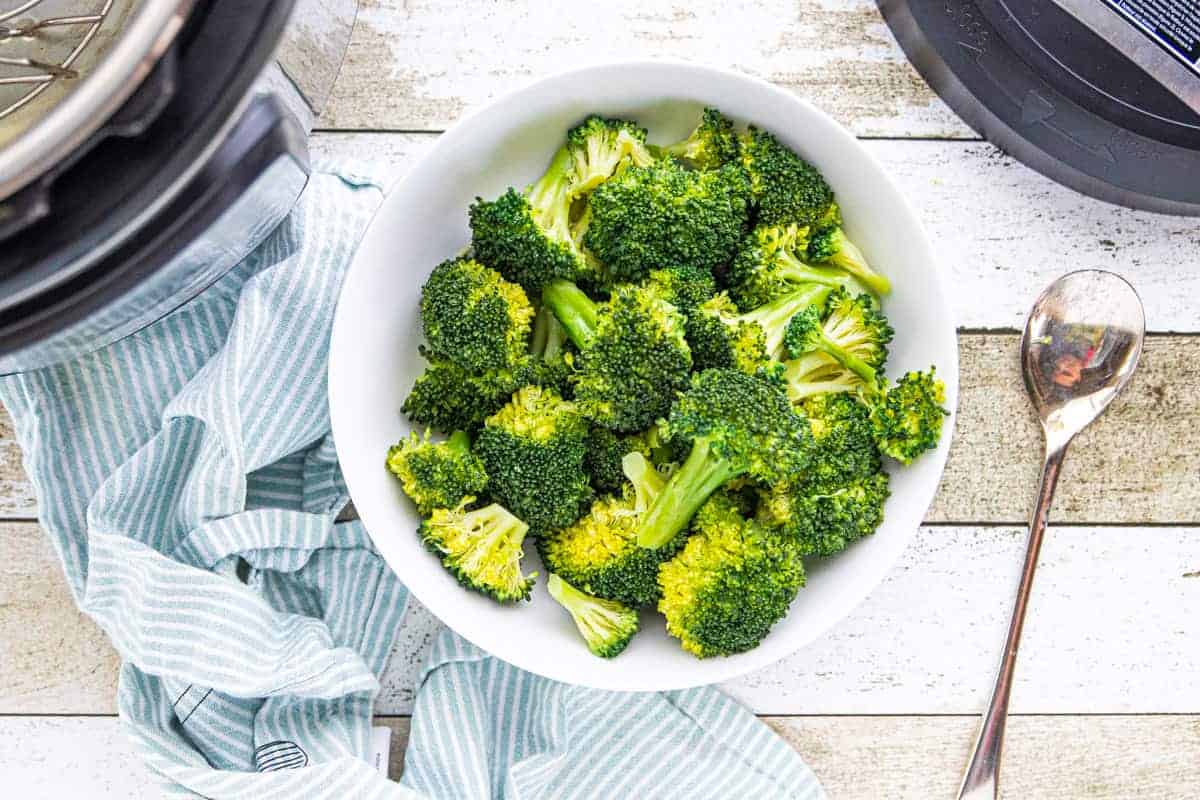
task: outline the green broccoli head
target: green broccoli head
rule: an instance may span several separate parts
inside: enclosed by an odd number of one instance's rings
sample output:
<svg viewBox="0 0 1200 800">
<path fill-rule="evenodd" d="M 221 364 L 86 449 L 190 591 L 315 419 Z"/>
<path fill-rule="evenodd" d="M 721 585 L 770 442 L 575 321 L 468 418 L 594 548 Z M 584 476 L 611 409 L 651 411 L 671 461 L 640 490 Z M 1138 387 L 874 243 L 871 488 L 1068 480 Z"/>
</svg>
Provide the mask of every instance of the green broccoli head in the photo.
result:
<svg viewBox="0 0 1200 800">
<path fill-rule="evenodd" d="M 724 292 L 704 303 L 697 314 L 688 319 L 687 338 L 692 352 L 694 368 L 698 370 L 713 368 L 736 369 L 751 376 L 770 366 L 771 360 L 766 351 L 765 333 L 759 325 L 740 319 L 737 307 Z"/>
<path fill-rule="evenodd" d="M 466 498 L 463 503 L 452 509 L 438 508 L 421 525 L 420 534 L 425 545 L 441 558 L 443 564 L 466 587 L 492 597 L 501 603 L 529 599 L 535 575 L 523 575 L 521 569 L 522 547 L 528 526 L 497 502 L 471 512 L 464 509 L 475 498 Z"/>
<path fill-rule="evenodd" d="M 893 330 L 871 296 L 866 294 L 853 297 L 842 288 L 831 293 L 826 302 L 823 315 L 818 307 L 812 306 L 797 314 L 789 322 L 784 336 L 783 349 L 788 358 L 795 359 L 811 353 L 824 353 L 858 375 L 868 385 L 874 384 L 887 358 L 887 344 L 892 340 Z"/>
<path fill-rule="evenodd" d="M 710 272 L 727 263 L 733 257 L 746 225 L 748 214 L 748 185 L 743 171 L 732 165 L 709 171 L 690 171 L 668 159 L 646 167 L 631 167 L 598 187 L 590 196 L 591 218 L 583 241 L 616 282 L 641 282 L 650 269 L 689 266 Z"/>
<path fill-rule="evenodd" d="M 624 470 L 629 482 L 619 496 L 603 497 L 594 502 L 589 512 L 571 526 L 542 536 L 539 540 L 539 551 L 548 570 L 561 575 L 590 594 L 624 603 L 633 607 L 651 606 L 658 598 L 657 572 L 660 564 L 677 550 L 684 537 L 682 532 L 667 546 L 653 550 L 639 547 L 637 541 L 638 520 L 661 491 L 664 481 L 654 466 L 641 453 L 630 453 L 624 458 Z"/>
<path fill-rule="evenodd" d="M 425 337 L 430 351 L 436 355 L 453 361 L 470 370 L 512 369 L 526 353 L 534 311 L 522 287 L 507 281 L 497 272 L 472 259 L 462 258 L 444 262 L 434 269 L 423 288 L 420 306 Z"/>
<path fill-rule="evenodd" d="M 715 169 L 725 165 L 738 163 L 740 144 L 733 122 L 716 109 L 711 107 L 704 109 L 699 123 L 687 138 L 674 144 L 661 148 L 662 153 L 677 158 L 698 169 L 705 170 Z"/>
<path fill-rule="evenodd" d="M 833 191 L 818 170 L 778 141 L 773 134 L 751 126 L 747 133 L 741 137 L 741 161 L 749 176 L 752 195 L 757 207 L 759 224 L 772 226 L 794 224 L 805 226 L 818 226 L 827 223 L 834 207 Z"/>
<path fill-rule="evenodd" d="M 717 293 L 716 282 L 710 270 L 684 265 L 670 268 L 650 270 L 644 284 L 664 300 L 672 305 L 689 319 L 696 313 L 703 304 L 711 300 Z"/>
<path fill-rule="evenodd" d="M 389 449 L 386 463 L 389 470 L 400 480 L 406 494 L 413 500 L 422 516 L 429 516 L 436 508 L 455 508 L 465 497 L 479 494 L 486 487 L 487 475 L 481 460 L 471 452 L 469 435 L 463 431 L 457 431 L 444 442 L 432 442 L 430 431 L 426 430 L 424 437 L 414 433 Z"/>
<path fill-rule="evenodd" d="M 476 441 L 475 451 L 482 458 L 488 474 L 490 494 L 526 522 L 536 535 L 571 524 L 579 515 L 582 505 L 591 493 L 583 463 L 586 446 L 587 425 L 572 402 L 565 401 L 552 389 L 527 385 L 515 392 L 508 404 L 488 418 Z"/>
<path fill-rule="evenodd" d="M 792 292 L 778 297 L 765 305 L 760 306 L 738 316 L 737 320 L 758 325 L 763 330 L 764 348 L 768 358 L 780 361 L 785 357 L 784 341 L 791 319 L 811 308 L 819 309 L 830 295 L 832 291 L 829 286 L 821 284 L 804 284 Z"/>
<path fill-rule="evenodd" d="M 847 237 L 840 225 L 832 225 L 819 231 L 812 236 L 807 246 L 806 257 L 810 263 L 828 265 L 845 271 L 854 277 L 874 293 L 881 296 L 889 293 L 891 288 L 890 281 L 871 267 L 862 251 Z"/>
<path fill-rule="evenodd" d="M 529 381 L 530 376 L 524 364 L 514 370 L 502 369 L 474 373 L 447 359 L 441 359 L 423 350 L 421 352 L 431 361 L 418 378 L 401 409 L 411 421 L 444 432 L 459 430 L 473 431 L 479 428 L 487 417 L 502 407 L 514 391 Z"/>
<path fill-rule="evenodd" d="M 581 413 L 597 423 L 619 431 L 638 431 L 646 428 L 667 411 L 674 392 L 686 385 L 692 366 L 691 356 L 685 337 L 685 319 L 674 307 L 660 298 L 653 289 L 640 286 L 618 286 L 608 303 L 597 304 L 570 282 L 556 281 L 545 288 L 543 297 L 580 351 L 574 375 L 574 399 Z"/>
<path fill-rule="evenodd" d="M 569 612 L 579 632 L 583 637 L 590 652 L 602 658 L 612 658 L 620 654 L 627 646 L 639 629 L 639 619 L 636 611 L 618 602 L 595 597 L 576 589 L 556 574 L 551 574 L 548 583 L 548 589 L 551 596 Z"/>
<path fill-rule="evenodd" d="M 826 487 L 873 475 L 882 469 L 881 455 L 875 441 L 869 408 L 853 393 L 825 393 L 806 398 L 797 404 L 797 410 L 807 418 L 814 439 L 815 447 L 812 458 L 803 478 L 807 483 Z"/>
<path fill-rule="evenodd" d="M 605 494 L 619 493 L 627 481 L 623 468 L 623 460 L 629 453 L 638 453 L 648 459 L 654 455 L 654 445 L 651 441 L 650 431 L 627 434 L 620 434 L 601 426 L 593 426 L 589 432 L 585 460 L 585 467 L 591 479 L 592 485 L 597 492 Z"/>
<path fill-rule="evenodd" d="M 803 262 L 808 246 L 810 229 L 806 226 L 788 224 L 774 226 L 760 225 L 746 235 L 729 269 L 728 279 L 731 294 L 741 309 L 746 311 L 769 303 L 780 297 L 814 284 L 824 285 L 832 288 L 845 287 L 856 288 L 859 282 L 848 272 L 830 267 L 815 267 Z"/>
<path fill-rule="evenodd" d="M 762 495 L 758 510 L 758 520 L 795 539 L 803 555 L 830 556 L 844 550 L 850 543 L 872 534 L 883 520 L 883 507 L 889 495 L 888 473 L 880 471 L 853 479 L 843 483 L 821 484 L 806 481 L 798 485 L 777 484 Z"/>
<path fill-rule="evenodd" d="M 659 581 L 662 595 L 657 608 L 666 616 L 668 633 L 679 639 L 684 649 L 702 658 L 730 655 L 747 651 L 759 645 L 779 619 L 784 616 L 806 578 L 795 539 L 777 534 L 754 521 L 743 518 L 734 501 L 723 494 L 715 494 L 696 514 L 692 525 L 693 533 L 679 553 L 661 567 Z"/>
<path fill-rule="evenodd" d="M 935 448 L 940 438 L 944 420 L 949 412 L 944 409 L 945 389 L 943 382 L 935 377 L 935 372 L 932 367 L 929 372 L 909 372 L 874 400 L 871 410 L 871 422 L 880 451 L 906 465 L 926 451 Z"/>
<path fill-rule="evenodd" d="M 671 437 L 693 442 L 688 458 L 671 476 L 664 488 L 641 521 L 638 534 L 641 547 L 656 548 L 665 545 L 684 529 L 695 511 L 721 486 L 742 474 L 768 484 L 787 480 L 801 473 L 811 460 L 814 442 L 807 420 L 795 413 L 784 394 L 770 382 L 732 370 L 714 368 L 694 375 L 689 388 L 673 406 L 668 420 Z"/>
<path fill-rule="evenodd" d="M 655 161 L 646 145 L 646 130 L 631 122 L 592 115 L 568 132 L 566 147 L 570 154 L 573 178 L 571 192 L 573 197 L 583 196 L 606 181 L 620 170 L 628 166 L 646 166 Z"/>
<path fill-rule="evenodd" d="M 573 159 L 565 145 L 554 158 L 547 172 L 523 193 L 510 189 L 493 201 L 476 200 L 469 210 L 474 256 L 497 270 L 507 279 L 519 284 L 534 297 L 552 279 L 586 280 L 593 277 L 592 266 L 581 251 L 571 217 L 573 182 Z"/>
</svg>

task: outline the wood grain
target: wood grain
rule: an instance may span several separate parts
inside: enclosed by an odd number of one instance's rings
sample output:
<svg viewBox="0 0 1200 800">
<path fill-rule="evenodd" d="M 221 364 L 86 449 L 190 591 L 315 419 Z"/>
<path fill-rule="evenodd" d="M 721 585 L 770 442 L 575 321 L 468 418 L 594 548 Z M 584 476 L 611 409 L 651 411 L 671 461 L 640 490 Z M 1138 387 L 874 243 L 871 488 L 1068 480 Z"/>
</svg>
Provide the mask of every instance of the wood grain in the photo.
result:
<svg viewBox="0 0 1200 800">
<path fill-rule="evenodd" d="M 1024 545 L 1024 531 L 1014 527 L 924 527 L 887 578 L 856 611 L 811 645 L 777 664 L 725 685 L 726 690 L 759 714 L 967 714 L 982 708 L 1006 626 Z M 1200 594 L 1198 528 L 1057 527 L 1047 536 L 1012 700 L 1014 711 L 1028 713 L 1200 712 Z M 99 630 L 75 610 L 49 546 L 34 524 L 0 524 L 0 563 L 5 564 L 0 599 L 0 714 L 114 714 L 117 657 Z M 413 600 L 382 680 L 376 710 L 387 715 L 411 713 L 419 673 L 442 624 Z"/>
<path fill-rule="evenodd" d="M 1138 373 L 1130 386 L 1103 418 L 1077 440 L 1068 457 L 1053 513 L 1055 521 L 1072 523 L 1189 524 L 1200 521 L 1200 422 L 1200 337 L 1161 336 L 1149 338 Z M 1018 369 L 1018 337 L 1013 334 L 963 334 L 959 335 L 961 383 L 959 414 L 950 457 L 938 494 L 926 518 L 932 522 L 975 523 L 1019 523 L 1026 518 L 1040 463 L 1040 435 L 1024 394 Z M 29 518 L 36 514 L 32 490 L 23 474 L 7 418 L 0 412 L 0 513 L 10 518 Z"/>
<path fill-rule="evenodd" d="M 871 0 L 775 0 L 723 3 L 707 0 L 655 4 L 632 0 L 574 4 L 568 14 L 553 0 L 495 3 L 479 0 L 449 4 L 435 0 L 372 0 L 362 3 L 345 60 L 321 124 L 338 129 L 441 130 L 459 118 L 465 110 L 541 76 L 589 63 L 646 58 L 675 58 L 735 69 L 779 84 L 822 107 L 861 136 L 975 137 L 973 133 L 934 95 L 904 57 Z"/>
<path fill-rule="evenodd" d="M 1200 758 L 1200 717 L 1188 715 L 1148 716 L 1017 716 L 1011 717 L 1003 765 L 1003 800 L 1058 800 L 1087 797 L 1091 800 L 1179 800 L 1192 797 L 1193 766 Z M 803 716 L 764 719 L 818 774 L 829 796 L 838 800 L 922 800 L 953 796 L 977 721 L 974 717 Z M 105 800 L 147 797 L 157 793 L 154 777 L 143 767 L 115 717 L 71 718 L 9 717 L 0 719 L 0 763 L 6 766 L 5 782 L 27 800 L 47 800 L 74 796 Z M 403 750 L 407 742 L 409 719 L 401 717 L 379 717 L 375 723 L 393 728 L 390 778 L 402 776 Z"/>
</svg>

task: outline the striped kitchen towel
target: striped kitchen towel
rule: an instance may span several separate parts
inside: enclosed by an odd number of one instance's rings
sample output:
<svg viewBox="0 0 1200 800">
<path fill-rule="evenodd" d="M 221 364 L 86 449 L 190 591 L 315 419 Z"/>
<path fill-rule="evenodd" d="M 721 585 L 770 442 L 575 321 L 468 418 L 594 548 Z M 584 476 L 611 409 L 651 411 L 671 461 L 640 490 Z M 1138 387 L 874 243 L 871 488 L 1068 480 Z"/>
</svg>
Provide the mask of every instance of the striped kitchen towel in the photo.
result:
<svg viewBox="0 0 1200 800">
<path fill-rule="evenodd" d="M 355 245 L 383 194 L 378 182 L 357 171 L 336 168 L 314 175 L 299 205 L 251 256 L 199 298 L 139 334 L 71 363 L 0 380 L 0 398 L 11 412 L 46 530 L 52 538 L 76 600 L 107 632 L 122 657 L 118 702 L 122 722 L 169 796 L 267 800 L 271 798 L 822 798 L 819 782 L 790 748 L 751 715 L 713 688 L 657 694 L 623 694 L 581 689 L 521 672 L 444 631 L 437 637 L 418 688 L 402 783 L 391 782 L 371 765 L 371 711 L 380 675 L 403 621 L 407 592 L 379 557 L 360 523 L 334 523 L 348 498 L 337 465 L 326 404 L 326 352 L 337 291 Z"/>
</svg>

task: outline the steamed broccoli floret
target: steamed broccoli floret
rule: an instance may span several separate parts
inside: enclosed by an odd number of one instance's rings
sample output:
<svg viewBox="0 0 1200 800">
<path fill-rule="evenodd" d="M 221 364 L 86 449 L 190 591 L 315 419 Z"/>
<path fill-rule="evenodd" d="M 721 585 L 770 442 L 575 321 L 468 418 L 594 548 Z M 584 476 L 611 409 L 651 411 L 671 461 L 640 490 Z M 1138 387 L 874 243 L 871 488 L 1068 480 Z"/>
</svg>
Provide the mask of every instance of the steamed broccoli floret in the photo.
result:
<svg viewBox="0 0 1200 800">
<path fill-rule="evenodd" d="M 940 438 L 944 420 L 948 413 L 943 407 L 945 400 L 945 388 L 932 367 L 929 372 L 909 372 L 874 400 L 871 405 L 871 420 L 875 437 L 882 452 L 905 464 L 909 463 L 922 453 L 936 447 Z"/>
<path fill-rule="evenodd" d="M 768 358 L 776 360 L 784 360 L 784 339 L 792 318 L 810 308 L 822 306 L 831 293 L 830 287 L 820 284 L 807 284 L 799 287 L 793 292 L 780 296 L 769 303 L 732 317 L 727 316 L 722 319 L 735 327 L 742 323 L 755 325 L 762 330 L 763 344 L 763 351 Z"/>
<path fill-rule="evenodd" d="M 736 369 L 751 376 L 770 365 L 771 360 L 766 352 L 765 333 L 759 325 L 739 318 L 738 308 L 724 292 L 703 304 L 698 311 L 688 320 L 687 337 L 692 352 L 694 368 L 698 370 L 713 368 Z"/>
<path fill-rule="evenodd" d="M 465 506 L 475 498 L 468 498 L 454 509 L 436 509 L 420 528 L 421 539 L 429 549 L 441 557 L 443 565 L 466 587 L 490 596 L 502 603 L 529 599 L 535 575 L 523 575 L 521 570 L 522 544 L 529 527 L 500 504 L 494 503 L 481 509 L 466 511 Z"/>
<path fill-rule="evenodd" d="M 857 287 L 857 280 L 847 272 L 829 267 L 813 267 L 800 259 L 805 256 L 809 241 L 809 227 L 792 224 L 773 226 L 759 226 L 745 237 L 729 270 L 730 292 L 742 310 L 755 308 L 807 285 L 822 284 L 831 287 Z"/>
<path fill-rule="evenodd" d="M 539 551 L 548 570 L 559 574 L 589 593 L 636 607 L 651 606 L 658 598 L 657 576 L 659 565 L 676 551 L 684 538 L 682 533 L 668 546 L 651 550 L 637 545 L 638 521 L 662 489 L 664 481 L 652 464 L 639 453 L 631 453 L 624 458 L 624 471 L 630 482 L 620 496 L 608 496 L 595 501 L 588 513 L 569 527 L 543 536 L 539 541 Z"/>
<path fill-rule="evenodd" d="M 591 267 L 579 248 L 577 234 L 572 225 L 571 214 L 573 183 L 573 158 L 565 145 L 559 150 L 546 173 L 522 194 L 511 188 L 494 201 L 476 200 L 469 210 L 474 255 L 482 262 L 500 271 L 506 279 L 518 283 L 535 296 L 545 284 L 556 278 L 583 280 L 593 277 Z"/>
<path fill-rule="evenodd" d="M 752 195 L 757 207 L 758 223 L 767 226 L 794 224 L 817 227 L 827 224 L 835 212 L 833 191 L 818 170 L 779 142 L 773 134 L 751 126 L 748 132 L 741 137 L 740 158 L 749 176 Z"/>
<path fill-rule="evenodd" d="M 640 523 L 638 538 L 641 547 L 659 548 L 672 540 L 709 496 L 728 481 L 743 474 L 768 484 L 782 481 L 805 469 L 813 451 L 813 438 L 807 421 L 794 412 L 786 397 L 771 383 L 732 370 L 710 369 L 693 376 L 690 387 L 673 406 L 669 420 L 670 435 L 693 442 L 687 460 L 675 471 Z"/>
<path fill-rule="evenodd" d="M 692 365 L 690 351 L 684 337 L 684 318 L 675 308 L 657 296 L 653 290 L 637 286 L 619 286 L 608 303 L 596 304 L 571 282 L 557 281 L 545 287 L 543 297 L 580 351 L 574 376 L 574 397 L 581 413 L 599 424 L 621 431 L 643 430 L 667 411 L 674 392 L 686 384 Z"/>
<path fill-rule="evenodd" d="M 811 461 L 802 479 L 811 485 L 830 486 L 873 475 L 881 470 L 882 462 L 870 418 L 870 408 L 852 393 L 829 393 L 806 398 L 797 405 L 797 409 L 807 418 L 816 446 Z"/>
<path fill-rule="evenodd" d="M 684 649 L 702 658 L 746 652 L 760 644 L 775 623 L 784 616 L 806 578 L 795 540 L 742 517 L 733 501 L 723 494 L 716 494 L 696 514 L 692 534 L 680 552 L 660 569 L 659 578 L 662 595 L 657 608 L 666 616 L 668 633 L 679 639 Z"/>
<path fill-rule="evenodd" d="M 587 426 L 574 404 L 563 400 L 554 389 L 526 386 L 514 393 L 510 402 L 487 419 L 476 441 L 475 451 L 482 459 L 489 475 L 489 493 L 525 521 L 536 534 L 568 525 L 578 517 L 582 504 L 591 492 L 583 465 Z"/>
<path fill-rule="evenodd" d="M 550 595 L 569 612 L 578 630 L 583 637 L 590 652 L 602 658 L 612 658 L 620 654 L 627 646 L 640 627 L 637 612 L 617 602 L 591 596 L 575 588 L 555 574 L 551 574 L 547 585 Z"/>
<path fill-rule="evenodd" d="M 466 497 L 482 492 L 487 482 L 487 475 L 481 460 L 470 451 L 470 437 L 463 431 L 456 431 L 444 442 L 431 442 L 430 430 L 426 430 L 423 437 L 414 432 L 388 450 L 387 467 L 401 482 L 405 493 L 413 500 L 422 516 L 427 516 L 438 508 L 454 508 Z"/>
<path fill-rule="evenodd" d="M 814 234 L 808 243 L 807 250 L 807 260 L 814 264 L 823 264 L 839 268 L 854 276 L 873 292 L 878 295 L 885 295 L 890 292 L 890 283 L 887 278 L 873 269 L 860 249 L 850 241 L 838 223 L 827 227 Z"/>
<path fill-rule="evenodd" d="M 501 408 L 516 389 L 528 382 L 529 376 L 525 368 L 490 370 L 474 373 L 447 359 L 438 358 L 422 350 L 431 361 L 417 380 L 401 408 L 411 421 L 444 432 L 459 430 L 474 431 L 493 413 Z"/>
<path fill-rule="evenodd" d="M 631 167 L 598 187 L 590 196 L 591 219 L 583 240 L 615 281 L 641 281 L 650 269 L 688 266 L 711 271 L 731 260 L 744 231 L 748 214 L 748 189 L 745 175 L 738 167 L 730 165 L 713 171 L 690 171 L 669 160 L 646 167 Z"/>
<path fill-rule="evenodd" d="M 883 520 L 883 508 L 889 494 L 887 473 L 881 471 L 841 483 L 827 484 L 804 482 L 796 486 L 779 484 L 762 495 L 757 518 L 764 523 L 778 528 L 781 533 L 795 539 L 804 555 L 830 556 L 839 552 L 857 539 L 871 535 Z"/>
<path fill-rule="evenodd" d="M 462 258 L 444 262 L 435 268 L 422 289 L 421 312 L 425 337 L 430 351 L 438 356 L 449 359 L 470 370 L 511 369 L 525 355 L 534 311 L 521 287 L 507 281 L 497 272 L 471 259 Z"/>
<path fill-rule="evenodd" d="M 690 319 L 702 305 L 712 299 L 717 293 L 716 281 L 709 270 L 686 265 L 663 269 L 656 269 L 649 272 L 645 284 L 667 302 L 674 306 L 686 317 Z"/>
<path fill-rule="evenodd" d="M 784 351 L 788 358 L 798 358 L 811 353 L 823 353 L 858 375 L 867 384 L 874 384 L 887 358 L 887 344 L 892 340 L 893 330 L 887 320 L 878 310 L 873 298 L 865 294 L 853 297 L 843 289 L 838 289 L 829 296 L 823 310 L 814 305 L 791 317 L 784 336 Z"/>
<path fill-rule="evenodd" d="M 704 170 L 717 168 L 726 164 L 734 164 L 738 162 L 739 146 L 738 136 L 732 121 L 725 117 L 716 108 L 705 108 L 698 125 L 686 139 L 660 149 L 663 154 L 681 159 L 695 167 Z"/>
<path fill-rule="evenodd" d="M 607 494 L 618 493 L 626 482 L 623 464 L 624 457 L 631 453 L 638 453 L 647 458 L 651 458 L 655 450 L 650 440 L 649 431 L 630 434 L 619 434 L 601 426 L 593 426 L 588 435 L 585 467 L 597 492 Z"/>
<path fill-rule="evenodd" d="M 593 115 L 568 132 L 566 146 L 571 156 L 573 175 L 572 196 L 579 197 L 590 192 L 626 166 L 647 166 L 655 160 L 645 144 L 646 130 L 630 122 Z"/>
</svg>

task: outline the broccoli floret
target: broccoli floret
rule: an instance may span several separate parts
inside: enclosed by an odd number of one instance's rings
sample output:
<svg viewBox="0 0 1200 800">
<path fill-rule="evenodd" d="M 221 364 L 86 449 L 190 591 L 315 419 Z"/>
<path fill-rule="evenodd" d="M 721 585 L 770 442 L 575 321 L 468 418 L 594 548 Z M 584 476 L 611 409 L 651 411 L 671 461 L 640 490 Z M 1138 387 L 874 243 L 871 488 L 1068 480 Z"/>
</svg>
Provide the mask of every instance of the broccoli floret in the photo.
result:
<svg viewBox="0 0 1200 800">
<path fill-rule="evenodd" d="M 497 272 L 472 259 L 462 258 L 444 262 L 435 268 L 422 289 L 421 312 L 425 337 L 430 351 L 436 355 L 453 361 L 470 370 L 512 369 L 525 354 L 534 312 L 522 287 L 507 281 Z"/>
<path fill-rule="evenodd" d="M 597 304 L 572 283 L 556 281 L 545 287 L 543 297 L 580 351 L 574 376 L 574 397 L 581 413 L 599 424 L 621 431 L 642 431 L 667 411 L 674 392 L 686 385 L 692 364 L 690 351 L 684 337 L 685 327 L 684 318 L 675 308 L 658 297 L 653 290 L 638 286 L 618 286 L 608 303 Z"/>
<path fill-rule="evenodd" d="M 779 484 L 762 495 L 757 518 L 765 524 L 775 526 L 786 536 L 794 537 L 804 555 L 829 556 L 840 552 L 857 539 L 871 535 L 882 521 L 884 504 L 889 495 L 887 472 L 878 472 L 842 483 L 821 484 L 807 481 L 795 486 Z"/>
<path fill-rule="evenodd" d="M 487 417 L 502 407 L 514 391 L 528 381 L 527 369 L 512 370 L 502 369 L 474 373 L 449 360 L 436 357 L 422 349 L 423 355 L 430 359 L 429 365 L 417 379 L 401 409 L 411 421 L 444 432 L 459 430 L 476 431 Z"/>
<path fill-rule="evenodd" d="M 832 225 L 812 235 L 807 247 L 807 259 L 810 263 L 829 265 L 846 271 L 877 295 L 886 295 L 891 291 L 890 281 L 871 267 L 862 251 L 847 237 L 840 225 Z"/>
<path fill-rule="evenodd" d="M 909 372 L 879 396 L 875 397 L 871 405 L 871 422 L 876 440 L 882 452 L 907 465 L 925 451 L 935 448 L 940 438 L 944 420 L 949 412 L 942 407 L 945 400 L 945 387 L 941 380 L 936 378 L 935 371 L 932 367 L 929 372 Z"/>
<path fill-rule="evenodd" d="M 588 514 L 569 527 L 543 536 L 539 541 L 539 551 L 548 570 L 559 574 L 591 594 L 637 607 L 651 606 L 658 598 L 657 572 L 660 564 L 677 550 L 684 537 L 682 532 L 667 546 L 656 549 L 639 548 L 637 541 L 638 521 L 662 489 L 664 481 L 653 465 L 639 453 L 631 453 L 624 458 L 624 471 L 630 482 L 620 496 L 607 496 L 594 502 Z"/>
<path fill-rule="evenodd" d="M 803 476 L 806 482 L 826 487 L 873 475 L 881 470 L 882 462 L 870 418 L 870 408 L 853 393 L 829 393 L 808 397 L 796 405 L 798 409 L 808 420 L 816 447 L 810 463 Z"/>
<path fill-rule="evenodd" d="M 444 442 L 433 442 L 427 429 L 423 437 L 414 432 L 408 437 L 390 448 L 387 457 L 387 467 L 401 482 L 405 493 L 413 500 L 422 516 L 429 516 L 436 508 L 454 508 L 466 497 L 482 492 L 487 482 L 487 475 L 481 460 L 471 452 L 469 435 L 463 431 L 456 431 Z"/>
<path fill-rule="evenodd" d="M 801 472 L 808 464 L 814 446 L 808 422 L 794 412 L 786 397 L 773 384 L 732 370 L 710 369 L 693 376 L 690 387 L 673 406 L 668 423 L 672 438 L 679 437 L 693 442 L 687 460 L 671 475 L 665 487 L 641 521 L 638 534 L 639 545 L 650 548 L 662 547 L 673 539 L 710 495 L 728 481 L 743 474 L 770 485 Z"/>
<path fill-rule="evenodd" d="M 490 494 L 526 522 L 536 535 L 571 524 L 579 515 L 583 503 L 591 492 L 583 465 L 587 425 L 572 402 L 565 401 L 552 389 L 527 385 L 514 393 L 509 403 L 487 419 L 476 441 L 475 451 L 482 458 L 488 474 Z"/>
<path fill-rule="evenodd" d="M 420 534 L 425 545 L 441 558 L 443 565 L 456 576 L 462 585 L 504 602 L 529 599 L 536 574 L 523 575 L 521 569 L 522 547 L 528 526 L 500 504 L 494 503 L 478 510 L 466 511 L 464 507 L 475 499 L 469 498 L 453 509 L 435 509 L 432 514 L 420 527 Z"/>
<path fill-rule="evenodd" d="M 834 209 L 834 196 L 832 190 L 818 170 L 782 144 L 770 133 L 752 126 L 741 138 L 740 158 L 749 176 L 752 195 L 757 207 L 758 224 L 771 226 L 793 224 L 817 227 L 827 224 Z"/>
<path fill-rule="evenodd" d="M 730 261 L 744 232 L 748 215 L 748 185 L 743 171 L 732 165 L 711 171 L 690 171 L 668 159 L 647 167 L 632 167 L 599 186 L 590 196 L 591 219 L 583 240 L 616 282 L 640 282 L 650 269 L 690 266 L 710 272 Z"/>
<path fill-rule="evenodd" d="M 711 271 L 686 265 L 650 271 L 645 282 L 646 286 L 652 289 L 664 300 L 674 306 L 686 317 L 690 319 L 702 305 L 712 299 L 717 293 L 716 283 Z"/>
<path fill-rule="evenodd" d="M 574 197 L 585 195 L 607 180 L 621 169 L 630 165 L 645 166 L 653 163 L 654 159 L 646 145 L 646 130 L 630 122 L 593 115 L 568 132 L 566 146 L 571 156 L 573 172 L 573 183 L 571 192 Z"/>
<path fill-rule="evenodd" d="M 841 287 L 858 288 L 858 281 L 848 272 L 828 267 L 813 267 L 801 260 L 807 252 L 809 227 L 792 224 L 773 226 L 760 225 L 745 237 L 729 270 L 730 294 L 745 311 L 768 303 L 783 295 L 791 293 L 806 285 L 821 284 L 834 288 Z"/>
<path fill-rule="evenodd" d="M 627 481 L 623 469 L 623 459 L 630 453 L 638 453 L 647 458 L 652 458 L 655 449 L 650 440 L 650 431 L 621 435 L 601 426 L 592 426 L 587 441 L 587 451 L 584 463 L 596 491 L 603 494 L 618 493 Z"/>
<path fill-rule="evenodd" d="M 793 292 L 780 296 L 771 302 L 735 316 L 717 314 L 736 333 L 739 325 L 743 323 L 757 326 L 762 332 L 763 352 L 767 358 L 780 361 L 784 358 L 784 338 L 792 318 L 810 308 L 822 306 L 833 291 L 828 286 L 820 284 L 807 284 L 799 287 Z"/>
<path fill-rule="evenodd" d="M 555 574 L 551 574 L 547 585 L 551 596 L 569 612 L 578 630 L 583 637 L 590 652 L 602 658 L 612 658 L 620 654 L 627 646 L 640 627 L 637 612 L 620 603 L 591 596 L 577 589 Z"/>
<path fill-rule="evenodd" d="M 663 565 L 658 576 L 662 594 L 658 608 L 666 616 L 668 633 L 679 639 L 684 649 L 702 658 L 735 654 L 755 648 L 785 614 L 806 578 L 795 540 L 742 517 L 734 501 L 722 494 L 716 494 L 696 514 L 692 535 L 678 554 Z"/>
<path fill-rule="evenodd" d="M 565 145 L 559 150 L 546 173 L 522 194 L 511 188 L 494 201 L 476 200 L 469 210 L 474 255 L 482 262 L 500 271 L 505 278 L 519 284 L 534 297 L 546 283 L 556 278 L 582 280 L 592 277 L 591 267 L 578 246 L 577 234 L 572 225 L 571 217 L 573 174 L 573 158 Z"/>
<path fill-rule="evenodd" d="M 764 331 L 759 325 L 740 319 L 737 307 L 726 293 L 721 293 L 703 304 L 697 313 L 688 320 L 687 337 L 693 356 L 693 365 L 696 370 L 715 368 L 735 369 L 751 375 L 768 366 L 771 360 L 767 354 Z"/>
<path fill-rule="evenodd" d="M 733 122 L 721 114 L 719 110 L 710 107 L 704 109 L 700 122 L 687 138 L 674 144 L 661 148 L 663 154 L 678 158 L 699 169 L 714 169 L 724 165 L 738 163 L 739 151 L 739 141 Z"/>
<path fill-rule="evenodd" d="M 787 358 L 794 359 L 812 353 L 823 353 L 855 373 L 868 385 L 873 385 L 887 358 L 887 344 L 892 340 L 893 330 L 885 317 L 878 310 L 873 298 L 865 294 L 853 297 L 843 289 L 837 289 L 828 297 L 824 310 L 812 306 L 793 316 L 789 322 L 784 336 L 783 348 Z"/>
</svg>

